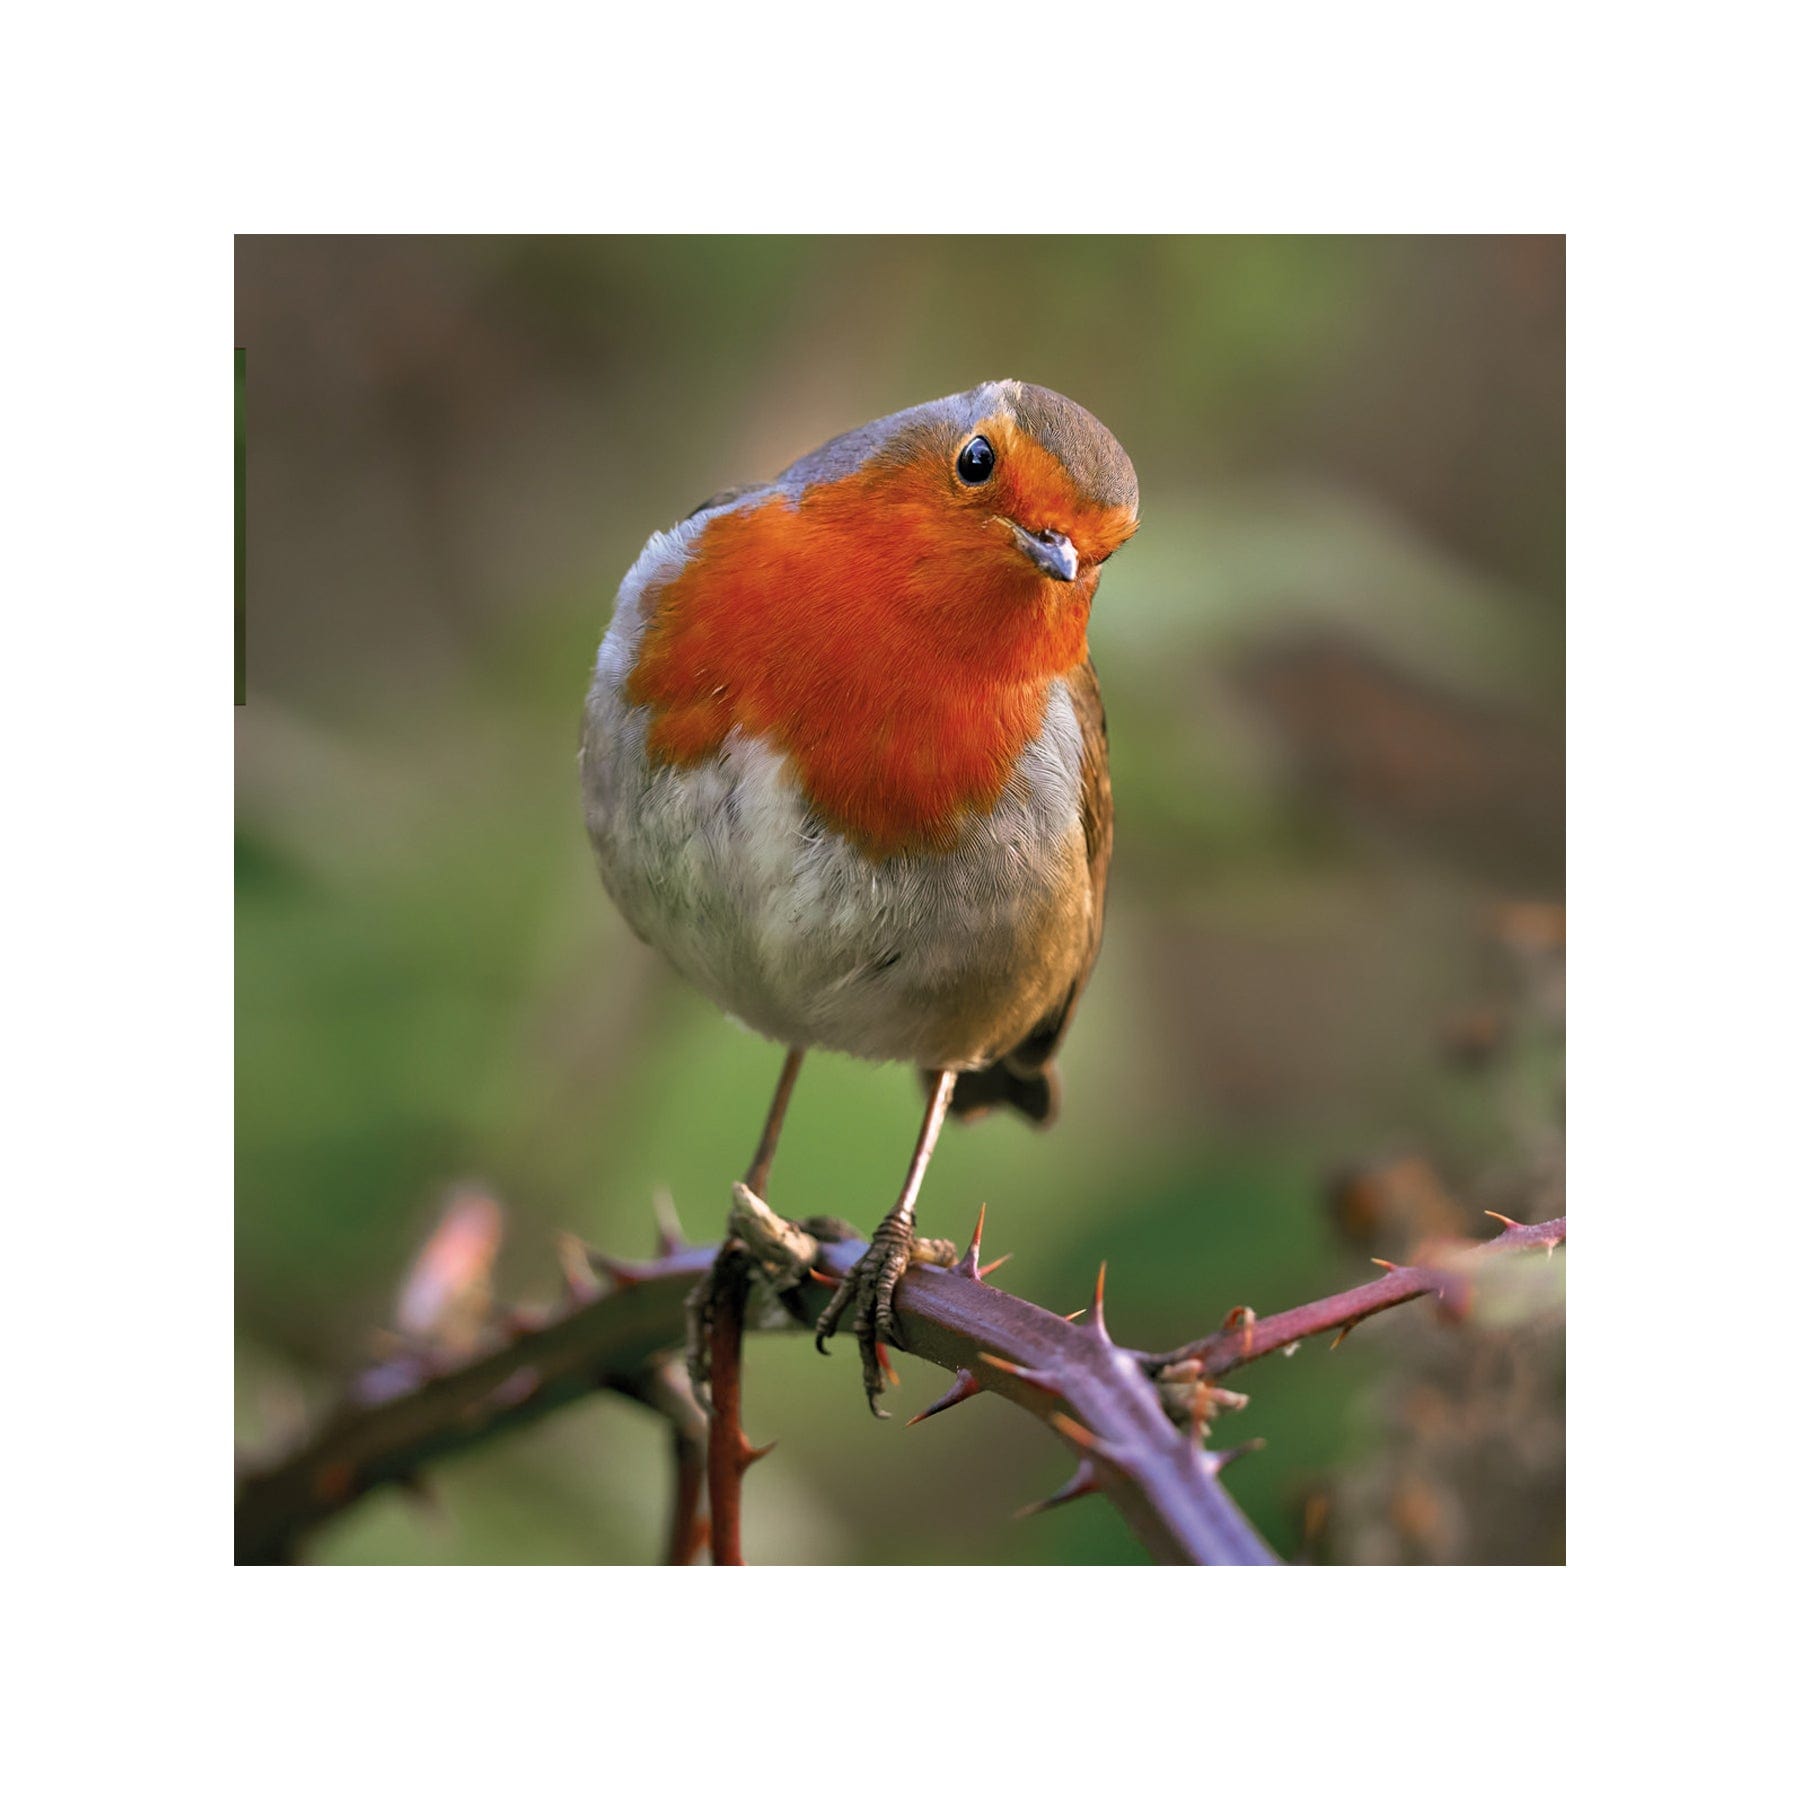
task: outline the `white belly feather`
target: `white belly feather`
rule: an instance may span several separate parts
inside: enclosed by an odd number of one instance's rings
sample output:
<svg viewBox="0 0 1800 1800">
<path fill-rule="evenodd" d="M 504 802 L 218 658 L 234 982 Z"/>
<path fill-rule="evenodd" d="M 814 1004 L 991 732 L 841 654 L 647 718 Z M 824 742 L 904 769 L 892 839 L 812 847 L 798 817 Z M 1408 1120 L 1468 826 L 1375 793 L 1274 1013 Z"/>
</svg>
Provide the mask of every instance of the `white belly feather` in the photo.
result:
<svg viewBox="0 0 1800 1800">
<path fill-rule="evenodd" d="M 733 731 L 716 758 L 687 770 L 650 764 L 643 748 L 650 714 L 625 702 L 623 687 L 642 627 L 635 596 L 623 595 L 589 694 L 581 764 L 588 826 L 607 889 L 636 932 L 725 1010 L 782 1044 L 833 1048 L 866 1058 L 960 1068 L 981 1067 L 1012 1047 L 1066 992 L 1084 956 L 1091 905 L 1081 813 L 1081 731 L 1066 687 L 1053 683 L 1041 729 L 1022 754 L 998 806 L 968 824 L 953 851 L 872 861 L 813 816 L 783 754 L 767 743 Z"/>
</svg>

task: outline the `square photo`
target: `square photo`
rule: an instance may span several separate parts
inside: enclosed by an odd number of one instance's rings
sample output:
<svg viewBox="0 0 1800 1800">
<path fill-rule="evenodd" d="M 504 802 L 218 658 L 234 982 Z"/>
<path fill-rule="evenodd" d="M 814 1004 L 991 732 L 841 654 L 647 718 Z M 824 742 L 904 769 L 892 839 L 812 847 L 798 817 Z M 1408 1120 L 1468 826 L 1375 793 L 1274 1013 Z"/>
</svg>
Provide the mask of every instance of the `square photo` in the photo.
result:
<svg viewBox="0 0 1800 1800">
<path fill-rule="evenodd" d="M 1564 1559 L 1564 239 L 1556 236 L 238 237 L 236 244 L 236 1561 L 251 1564 L 1560 1564 Z"/>
</svg>

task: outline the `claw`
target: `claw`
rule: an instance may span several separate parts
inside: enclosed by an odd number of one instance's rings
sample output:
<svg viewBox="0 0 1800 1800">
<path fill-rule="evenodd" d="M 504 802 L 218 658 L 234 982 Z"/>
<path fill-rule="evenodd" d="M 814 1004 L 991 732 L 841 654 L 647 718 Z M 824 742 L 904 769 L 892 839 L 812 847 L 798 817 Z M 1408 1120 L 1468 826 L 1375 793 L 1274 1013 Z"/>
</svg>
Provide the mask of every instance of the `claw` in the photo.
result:
<svg viewBox="0 0 1800 1800">
<path fill-rule="evenodd" d="M 839 1320 L 847 1309 L 855 1291 L 854 1271 L 851 1277 L 835 1283 L 835 1292 L 823 1311 L 815 1328 L 815 1347 L 820 1354 L 828 1354 L 827 1341 L 836 1332 Z"/>
<path fill-rule="evenodd" d="M 871 1389 L 868 1383 L 868 1374 L 865 1368 L 865 1395 L 871 1415 L 875 1420 L 887 1420 L 891 1418 L 891 1413 L 879 1404 L 880 1385 L 878 1369 L 876 1377 L 876 1386 Z"/>
<path fill-rule="evenodd" d="M 822 1353 L 843 1318 L 853 1308 L 853 1328 L 860 1346 L 865 1391 L 872 1412 L 881 1419 L 890 1416 L 877 1404 L 885 1383 L 883 1343 L 900 1343 L 900 1334 L 892 1302 L 894 1290 L 909 1261 L 914 1237 L 909 1225 L 883 1220 L 867 1250 L 837 1288 L 815 1327 L 815 1345 Z"/>
</svg>

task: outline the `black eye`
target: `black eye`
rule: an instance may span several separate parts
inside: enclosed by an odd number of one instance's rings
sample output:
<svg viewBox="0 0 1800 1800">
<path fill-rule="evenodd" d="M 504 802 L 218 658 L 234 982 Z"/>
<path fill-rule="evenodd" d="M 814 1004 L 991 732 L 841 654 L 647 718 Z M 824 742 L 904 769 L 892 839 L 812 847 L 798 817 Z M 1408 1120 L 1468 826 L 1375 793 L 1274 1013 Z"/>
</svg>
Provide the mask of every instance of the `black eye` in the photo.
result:
<svg viewBox="0 0 1800 1800">
<path fill-rule="evenodd" d="M 984 437 L 975 436 L 963 449 L 958 457 L 956 467 L 959 478 L 971 485 L 980 485 L 989 479 L 995 467 L 995 457 L 992 447 Z"/>
</svg>

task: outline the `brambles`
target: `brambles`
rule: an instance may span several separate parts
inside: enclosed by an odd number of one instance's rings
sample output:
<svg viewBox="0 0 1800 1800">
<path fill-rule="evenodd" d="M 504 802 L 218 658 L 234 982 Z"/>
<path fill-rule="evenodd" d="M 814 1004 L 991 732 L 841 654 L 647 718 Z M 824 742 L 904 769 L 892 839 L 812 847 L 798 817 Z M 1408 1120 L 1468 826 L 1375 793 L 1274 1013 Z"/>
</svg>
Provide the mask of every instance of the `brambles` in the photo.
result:
<svg viewBox="0 0 1800 1800">
<path fill-rule="evenodd" d="M 1506 1226 L 1482 1245 L 1445 1246 L 1358 1288 L 1260 1319 L 1238 1309 L 1217 1332 L 1159 1354 L 1118 1347 L 1105 1327 L 1103 1271 L 1091 1306 L 1072 1320 L 991 1286 L 980 1258 L 985 1208 L 969 1247 L 951 1266 L 917 1266 L 902 1280 L 895 1299 L 908 1350 L 953 1372 L 951 1389 L 912 1420 L 915 1424 L 987 1391 L 1024 1408 L 1072 1444 L 1080 1458 L 1071 1480 L 1026 1515 L 1096 1492 L 1111 1501 L 1152 1556 L 1162 1561 L 1263 1563 L 1275 1558 L 1220 1485 L 1219 1474 L 1248 1445 L 1215 1451 L 1204 1442 L 1213 1417 L 1243 1399 L 1216 1386 L 1216 1376 L 1324 1331 L 1342 1332 L 1375 1313 L 1430 1294 L 1452 1318 L 1465 1309 L 1476 1274 L 1510 1252 L 1561 1245 L 1565 1222 Z M 676 1490 L 668 1559 L 689 1561 L 703 1540 L 696 1456 L 701 1416 L 681 1370 L 687 1299 L 716 1252 L 682 1245 L 665 1226 L 656 1259 L 641 1263 L 591 1255 L 606 1279 L 597 1291 L 579 1278 L 567 1280 L 562 1302 L 539 1318 L 513 1310 L 492 1315 L 484 1347 L 469 1357 L 415 1345 L 381 1365 L 390 1379 L 362 1382 L 310 1439 L 276 1464 L 243 1479 L 236 1507 L 239 1562 L 289 1561 L 306 1533 L 375 1487 L 416 1483 L 433 1462 L 597 1390 L 611 1389 L 654 1407 L 670 1419 L 675 1445 Z M 787 1304 L 758 1304 L 757 1288 L 777 1286 L 753 1259 L 746 1259 L 742 1315 L 728 1318 L 723 1330 L 806 1328 L 863 1248 L 848 1240 L 814 1242 L 811 1271 L 825 1279 L 779 1286 Z M 743 1472 L 757 1457 L 739 1428 L 735 1357 L 730 1393 L 721 1391 L 720 1336 L 714 1336 L 712 1442 L 735 1452 L 711 1470 L 715 1530 L 725 1497 L 723 1560 L 736 1551 L 736 1494 Z"/>
</svg>

